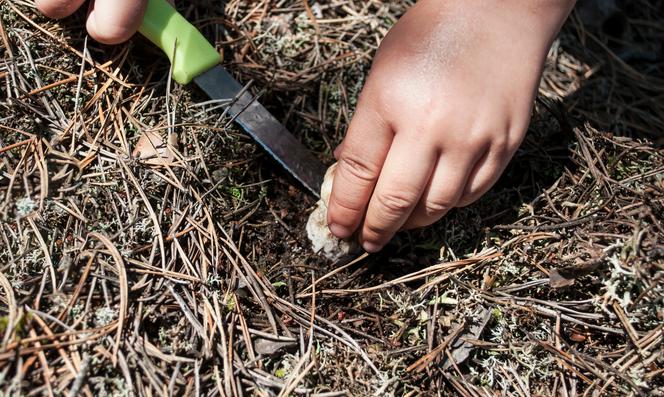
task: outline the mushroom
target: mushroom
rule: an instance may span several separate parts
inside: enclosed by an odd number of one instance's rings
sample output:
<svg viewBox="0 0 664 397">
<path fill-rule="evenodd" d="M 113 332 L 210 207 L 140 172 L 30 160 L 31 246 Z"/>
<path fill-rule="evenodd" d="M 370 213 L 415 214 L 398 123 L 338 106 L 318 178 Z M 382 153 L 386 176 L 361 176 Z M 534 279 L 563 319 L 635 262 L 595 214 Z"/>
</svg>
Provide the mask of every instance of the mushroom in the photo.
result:
<svg viewBox="0 0 664 397">
<path fill-rule="evenodd" d="M 327 215 L 328 204 L 332 188 L 334 176 L 337 164 L 336 163 L 328 168 L 321 186 L 320 199 L 316 204 L 316 206 L 309 218 L 306 227 L 308 237 L 311 242 L 314 251 L 323 255 L 328 259 L 333 261 L 337 261 L 354 254 L 359 251 L 359 245 L 355 242 L 354 237 L 342 240 L 334 236 L 328 228 Z"/>
</svg>

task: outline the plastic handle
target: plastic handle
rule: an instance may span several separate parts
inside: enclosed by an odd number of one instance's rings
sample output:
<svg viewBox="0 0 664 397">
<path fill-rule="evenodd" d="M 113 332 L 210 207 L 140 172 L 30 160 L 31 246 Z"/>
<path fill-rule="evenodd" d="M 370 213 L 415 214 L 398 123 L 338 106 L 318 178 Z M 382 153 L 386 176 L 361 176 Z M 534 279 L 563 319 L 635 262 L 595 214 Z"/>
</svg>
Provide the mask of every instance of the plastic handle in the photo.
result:
<svg viewBox="0 0 664 397">
<path fill-rule="evenodd" d="M 183 17 L 165 0 L 149 0 L 144 18 L 138 31 L 164 51 L 171 62 L 173 79 L 179 83 L 186 84 L 190 82 L 196 77 L 219 63 L 220 56 L 216 49 L 212 46 L 198 30 Z"/>
</svg>

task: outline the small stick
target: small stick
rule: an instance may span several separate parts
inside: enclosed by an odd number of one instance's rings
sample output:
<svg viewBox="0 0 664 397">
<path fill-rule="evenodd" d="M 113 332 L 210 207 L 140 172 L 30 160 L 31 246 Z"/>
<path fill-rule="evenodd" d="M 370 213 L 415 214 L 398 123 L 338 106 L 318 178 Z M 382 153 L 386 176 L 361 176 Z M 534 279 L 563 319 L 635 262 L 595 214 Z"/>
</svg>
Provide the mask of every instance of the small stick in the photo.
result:
<svg viewBox="0 0 664 397">
<path fill-rule="evenodd" d="M 83 357 L 83 360 L 80 367 L 80 370 L 77 375 L 68 394 L 68 397 L 74 397 L 78 395 L 81 388 L 88 375 L 90 361 L 91 361 L 89 354 L 85 353 Z"/>
<path fill-rule="evenodd" d="M 34 140 L 31 138 L 18 142 L 14 143 L 2 148 L 0 148 L 0 153 L 4 153 L 5 152 L 32 142 Z"/>
<path fill-rule="evenodd" d="M 409 366 L 406 370 L 406 372 L 412 372 L 414 369 L 417 373 L 421 371 L 427 367 L 429 363 L 433 362 L 440 353 L 452 342 L 453 342 L 464 329 L 465 327 L 465 320 L 451 332 L 441 344 Z"/>
</svg>

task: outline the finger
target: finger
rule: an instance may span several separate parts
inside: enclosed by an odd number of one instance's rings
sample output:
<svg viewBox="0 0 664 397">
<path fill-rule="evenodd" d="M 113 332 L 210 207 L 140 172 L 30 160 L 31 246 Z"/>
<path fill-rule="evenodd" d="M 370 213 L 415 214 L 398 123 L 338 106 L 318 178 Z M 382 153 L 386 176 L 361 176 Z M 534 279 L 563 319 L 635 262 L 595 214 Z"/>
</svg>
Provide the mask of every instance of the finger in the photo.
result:
<svg viewBox="0 0 664 397">
<path fill-rule="evenodd" d="M 338 155 L 338 163 L 328 208 L 328 222 L 330 231 L 339 238 L 348 238 L 355 232 L 364 216 L 365 211 L 393 139 L 394 135 L 390 126 L 376 113 L 365 105 L 359 105 L 352 120 L 341 151 Z"/>
<path fill-rule="evenodd" d="M 412 138 L 404 134 L 398 134 L 391 147 L 368 207 L 360 238 L 362 244 L 366 251 L 373 252 L 380 250 L 404 224 L 419 201 L 430 179 L 438 154 L 430 145 L 412 142 Z"/>
<path fill-rule="evenodd" d="M 83 4 L 85 0 L 36 0 L 35 4 L 39 11 L 48 17 L 56 19 L 64 18 L 72 14 Z"/>
<path fill-rule="evenodd" d="M 481 156 L 483 152 L 478 155 L 470 156 L 465 152 L 459 153 L 443 153 L 439 159 L 429 183 L 419 202 L 403 228 L 409 229 L 427 226 L 433 224 L 458 205 L 458 201 L 462 198 L 468 177 L 476 162 L 477 157 Z"/>
<path fill-rule="evenodd" d="M 508 164 L 511 157 L 511 153 L 507 153 L 496 151 L 489 151 L 483 158 L 478 161 L 468 178 L 464 191 L 457 205 L 459 207 L 463 207 L 471 204 L 477 200 L 489 190 L 497 181 Z"/>
<path fill-rule="evenodd" d="M 147 0 L 95 0 L 92 4 L 88 17 L 86 26 L 88 31 L 93 38 L 99 42 L 106 44 L 115 44 L 123 42 L 127 40 L 138 30 L 145 12 L 147 4 Z"/>
</svg>

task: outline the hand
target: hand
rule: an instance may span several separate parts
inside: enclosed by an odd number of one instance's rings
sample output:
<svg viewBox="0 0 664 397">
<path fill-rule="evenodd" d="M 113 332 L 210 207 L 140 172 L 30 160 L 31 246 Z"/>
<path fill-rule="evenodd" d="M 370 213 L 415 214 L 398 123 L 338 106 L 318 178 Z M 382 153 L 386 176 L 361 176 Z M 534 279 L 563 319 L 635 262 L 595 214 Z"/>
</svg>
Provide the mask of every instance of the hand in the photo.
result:
<svg viewBox="0 0 664 397">
<path fill-rule="evenodd" d="M 88 32 L 96 41 L 106 44 L 116 44 L 127 40 L 138 30 L 146 8 L 147 0 L 95 0 L 90 2 L 90 6 L 87 18 L 86 27 Z M 69 16 L 82 6 L 85 0 L 36 0 L 36 6 L 46 16 L 58 19 Z"/>
<path fill-rule="evenodd" d="M 543 65 L 550 45 L 574 3 L 569 0 L 510 0 L 501 2 L 421 0 L 394 26 L 380 46 L 345 139 L 335 153 L 338 164 L 328 211 L 329 230 L 339 238 L 347 238 L 357 231 L 365 251 L 375 252 L 381 249 L 398 230 L 431 225 L 453 208 L 468 205 L 477 199 L 495 183 L 520 144 L 526 132 Z"/>
</svg>

